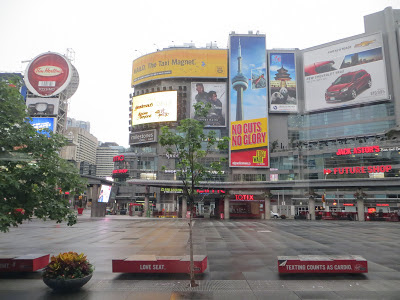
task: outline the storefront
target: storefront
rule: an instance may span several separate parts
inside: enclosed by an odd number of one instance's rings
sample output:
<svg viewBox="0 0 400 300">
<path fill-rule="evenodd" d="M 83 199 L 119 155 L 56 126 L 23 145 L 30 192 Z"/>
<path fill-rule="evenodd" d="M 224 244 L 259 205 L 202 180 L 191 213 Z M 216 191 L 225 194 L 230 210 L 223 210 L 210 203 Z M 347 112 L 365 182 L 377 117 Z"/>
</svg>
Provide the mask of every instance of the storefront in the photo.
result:
<svg viewBox="0 0 400 300">
<path fill-rule="evenodd" d="M 230 218 L 235 219 L 261 219 L 264 214 L 265 202 L 262 195 L 247 194 L 235 194 L 229 197 L 229 212 Z M 222 212 L 223 210 L 223 204 L 222 206 Z M 221 210 L 221 204 L 220 207 Z"/>
</svg>

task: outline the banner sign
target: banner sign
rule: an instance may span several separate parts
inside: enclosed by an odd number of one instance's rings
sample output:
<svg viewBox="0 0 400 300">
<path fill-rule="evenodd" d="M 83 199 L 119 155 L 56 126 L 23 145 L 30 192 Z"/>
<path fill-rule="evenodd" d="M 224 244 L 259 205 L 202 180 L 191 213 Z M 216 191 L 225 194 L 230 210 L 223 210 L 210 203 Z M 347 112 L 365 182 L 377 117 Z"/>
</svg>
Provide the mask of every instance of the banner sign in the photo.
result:
<svg viewBox="0 0 400 300">
<path fill-rule="evenodd" d="M 295 52 L 286 53 L 278 52 L 280 53 L 270 52 L 268 56 L 269 60 L 269 93 L 270 112 L 297 112 L 298 110 L 297 92 L 296 75 Z"/>
<path fill-rule="evenodd" d="M 156 142 L 157 140 L 157 134 L 155 129 L 151 130 L 149 130 L 137 132 L 134 132 L 130 133 L 129 140 L 129 144 L 131 145 L 145 143 Z"/>
</svg>

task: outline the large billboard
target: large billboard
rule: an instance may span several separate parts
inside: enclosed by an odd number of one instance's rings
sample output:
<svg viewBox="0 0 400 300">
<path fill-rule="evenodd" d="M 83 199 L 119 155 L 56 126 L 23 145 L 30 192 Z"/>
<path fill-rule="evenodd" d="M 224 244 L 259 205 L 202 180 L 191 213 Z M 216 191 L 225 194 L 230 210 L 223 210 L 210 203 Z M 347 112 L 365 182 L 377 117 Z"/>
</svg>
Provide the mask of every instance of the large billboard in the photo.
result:
<svg viewBox="0 0 400 300">
<path fill-rule="evenodd" d="M 79 82 L 77 70 L 72 66 L 67 58 L 60 54 L 52 52 L 41 54 L 34 58 L 27 66 L 24 79 L 27 87 L 33 94 L 43 97 L 50 97 L 58 94 L 69 88 L 71 82 L 74 76 L 74 80 L 73 92 L 75 92 Z M 71 97 L 73 93 L 68 93 Z"/>
<path fill-rule="evenodd" d="M 192 82 L 191 87 L 191 104 L 190 117 L 200 120 L 205 122 L 205 127 L 225 127 L 227 120 L 227 100 L 226 83 L 218 83 L 196 82 Z M 209 111 L 208 116 L 204 118 L 196 116 L 193 105 L 198 102 L 209 103 L 211 104 L 211 108 Z"/>
<path fill-rule="evenodd" d="M 296 73 L 295 52 L 268 52 L 269 72 L 269 94 L 270 112 L 298 112 Z"/>
<path fill-rule="evenodd" d="M 132 87 L 138 84 L 152 80 L 167 78 L 187 77 L 208 78 L 227 78 L 227 50 L 219 49 L 169 49 L 167 50 L 159 51 L 145 55 L 133 61 L 132 70 Z"/>
<path fill-rule="evenodd" d="M 369 35 L 365 35 L 351 40 L 312 50 L 305 50 L 303 54 L 304 70 L 305 111 L 315 111 L 368 103 L 379 100 L 388 99 L 388 90 L 382 36 L 381 32 Z"/>
<path fill-rule="evenodd" d="M 56 115 L 58 114 L 59 104 L 59 98 L 26 98 L 26 103 L 28 110 L 30 116 L 47 116 Z"/>
<path fill-rule="evenodd" d="M 235 121 L 231 123 L 231 155 L 231 166 L 236 167 L 269 167 L 268 144 L 268 126 L 267 117 L 258 119 Z"/>
<path fill-rule="evenodd" d="M 229 67 L 230 89 L 230 134 L 231 138 L 230 151 L 230 167 L 269 167 L 267 115 L 268 113 L 267 100 L 266 67 L 266 58 L 265 35 L 230 35 L 229 46 L 229 51 L 230 63 Z M 247 145 L 239 147 L 233 143 L 236 138 L 238 127 L 246 127 L 246 124 L 257 124 L 261 122 L 262 126 L 258 126 L 254 127 L 256 131 L 256 138 L 255 142 L 252 135 Z M 257 137 L 263 135 L 265 139 L 261 142 Z M 253 134 L 249 131 L 247 134 Z"/>
<path fill-rule="evenodd" d="M 177 121 L 177 91 L 167 91 L 163 92 L 159 92 L 141 95 L 132 98 L 132 126 L 143 124 L 153 123 L 160 122 Z"/>
</svg>

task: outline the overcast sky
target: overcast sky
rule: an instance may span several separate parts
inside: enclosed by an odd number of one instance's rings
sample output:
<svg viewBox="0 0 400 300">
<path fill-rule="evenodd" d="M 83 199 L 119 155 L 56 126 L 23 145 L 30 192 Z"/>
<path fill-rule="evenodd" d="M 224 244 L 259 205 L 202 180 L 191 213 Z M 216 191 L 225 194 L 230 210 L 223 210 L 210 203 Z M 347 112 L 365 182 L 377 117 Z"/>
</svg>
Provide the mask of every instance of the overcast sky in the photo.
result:
<svg viewBox="0 0 400 300">
<path fill-rule="evenodd" d="M 70 100 L 68 116 L 91 123 L 91 133 L 103 142 L 115 142 L 128 148 L 129 128 L 129 94 L 133 91 L 130 86 L 132 61 L 139 56 L 173 45 L 181 45 L 192 42 L 198 47 L 205 47 L 208 42 L 217 43 L 220 48 L 226 48 L 230 31 L 246 34 L 249 30 L 266 34 L 267 49 L 278 48 L 296 48 L 303 49 L 355 35 L 364 33 L 364 16 L 384 9 L 389 6 L 395 9 L 400 9 L 400 0 L 343 0 L 327 1 L 323 0 L 249 1 L 227 1 L 223 0 L 183 1 L 174 0 L 166 1 L 155 0 L 151 1 L 53 0 L 0 0 L 0 29 L 1 35 L 0 58 L 0 72 L 24 72 L 28 61 L 40 54 L 49 51 L 66 54 L 68 48 L 75 52 L 75 64 L 80 76 L 80 84 L 76 93 Z"/>
</svg>

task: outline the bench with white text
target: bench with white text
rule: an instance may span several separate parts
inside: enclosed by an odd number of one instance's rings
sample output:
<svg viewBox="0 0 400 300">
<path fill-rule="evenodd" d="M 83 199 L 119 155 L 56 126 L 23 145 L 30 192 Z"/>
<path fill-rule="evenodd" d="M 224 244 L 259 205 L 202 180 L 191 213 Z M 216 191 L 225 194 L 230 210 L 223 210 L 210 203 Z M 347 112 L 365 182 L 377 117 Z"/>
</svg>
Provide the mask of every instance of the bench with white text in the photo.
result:
<svg viewBox="0 0 400 300">
<path fill-rule="evenodd" d="M 166 256 L 144 255 L 134 255 L 129 257 L 120 259 L 112 259 L 112 272 L 117 273 L 190 273 L 190 256 Z M 201 255 L 193 255 L 194 267 L 194 273 L 203 273 L 207 268 L 207 256 Z"/>
<path fill-rule="evenodd" d="M 0 254 L 0 272 L 33 272 L 46 267 L 49 263 L 50 254 L 36 254 L 16 255 Z"/>
<path fill-rule="evenodd" d="M 361 256 L 355 255 L 344 255 L 340 256 L 328 255 L 300 255 L 296 256 L 278 256 L 278 269 L 279 273 L 367 273 L 368 269 L 367 260 Z"/>
</svg>

